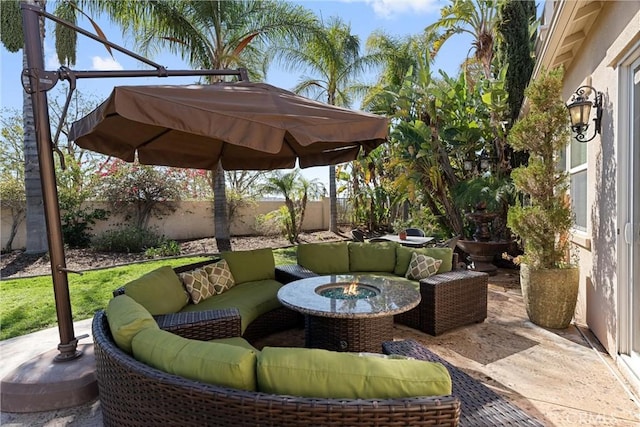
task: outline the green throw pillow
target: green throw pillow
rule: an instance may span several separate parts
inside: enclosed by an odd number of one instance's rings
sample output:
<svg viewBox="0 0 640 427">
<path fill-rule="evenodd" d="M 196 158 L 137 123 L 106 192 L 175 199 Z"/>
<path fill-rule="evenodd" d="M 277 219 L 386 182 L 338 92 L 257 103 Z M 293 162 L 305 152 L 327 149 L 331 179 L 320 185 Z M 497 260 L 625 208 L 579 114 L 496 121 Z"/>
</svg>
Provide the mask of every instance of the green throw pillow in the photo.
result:
<svg viewBox="0 0 640 427">
<path fill-rule="evenodd" d="M 155 330 L 147 329 L 137 334 L 132 341 L 133 354 L 136 360 L 168 373 L 178 375 L 189 379 L 242 390 L 256 391 L 256 351 L 241 346 L 224 343 L 202 341 L 187 339 L 163 330 Z"/>
<path fill-rule="evenodd" d="M 393 272 L 396 262 L 396 244 L 392 242 L 379 242 L 373 243 L 349 242 L 348 246 L 349 250 L 349 270 L 352 272 Z"/>
<path fill-rule="evenodd" d="M 348 399 L 389 399 L 420 396 L 438 396 L 451 394 L 451 379 L 447 370 L 442 364 L 416 360 L 358 356 L 358 353 L 341 353 L 317 349 L 264 347 L 258 356 L 257 371 L 258 389 L 262 392 L 306 397 Z"/>
<path fill-rule="evenodd" d="M 272 250 L 271 248 L 265 248 L 256 250 L 229 252 L 224 252 L 220 255 L 227 263 L 232 274 L 236 284 L 241 284 L 247 282 L 271 279 L 275 279 L 275 263 Z"/>
<path fill-rule="evenodd" d="M 349 255 L 347 242 L 335 242 L 331 243 L 312 243 L 299 245 L 297 249 L 297 263 L 302 266 L 320 275 L 327 274 L 343 274 L 349 272 Z"/>
<path fill-rule="evenodd" d="M 398 245 L 396 248 L 396 262 L 394 270 L 394 274 L 401 276 L 405 276 L 413 253 L 423 254 L 442 261 L 437 272 L 438 274 L 450 271 L 452 270 L 452 264 L 453 250 L 450 248 L 411 248 Z"/>
<path fill-rule="evenodd" d="M 189 300 L 189 296 L 183 286 L 179 278 L 172 268 L 168 266 L 163 266 L 144 275 L 128 283 L 124 286 L 125 294 L 132 298 L 148 310 L 151 315 L 158 315 L 176 313 L 186 306 Z"/>
<path fill-rule="evenodd" d="M 111 333 L 118 347 L 129 354 L 132 352 L 131 343 L 132 339 L 142 330 L 149 328 L 158 329 L 158 325 L 151 315 L 145 308 L 130 297 L 126 295 L 119 295 L 109 301 L 106 312 L 108 322 Z"/>
</svg>

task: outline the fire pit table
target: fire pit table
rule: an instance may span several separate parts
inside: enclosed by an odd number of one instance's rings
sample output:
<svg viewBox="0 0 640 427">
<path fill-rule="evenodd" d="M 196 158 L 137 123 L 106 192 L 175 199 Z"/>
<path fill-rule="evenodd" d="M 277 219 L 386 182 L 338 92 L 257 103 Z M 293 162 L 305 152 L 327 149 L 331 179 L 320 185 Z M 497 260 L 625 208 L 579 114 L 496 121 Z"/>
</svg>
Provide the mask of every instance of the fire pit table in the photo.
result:
<svg viewBox="0 0 640 427">
<path fill-rule="evenodd" d="M 393 316 L 418 306 L 421 297 L 418 291 L 408 283 L 380 276 L 360 275 L 332 275 L 314 277 L 294 281 L 282 287 L 278 293 L 278 299 L 285 306 L 305 315 L 305 339 L 307 347 L 320 348 L 337 351 L 362 352 L 381 352 L 383 342 L 393 340 Z"/>
</svg>

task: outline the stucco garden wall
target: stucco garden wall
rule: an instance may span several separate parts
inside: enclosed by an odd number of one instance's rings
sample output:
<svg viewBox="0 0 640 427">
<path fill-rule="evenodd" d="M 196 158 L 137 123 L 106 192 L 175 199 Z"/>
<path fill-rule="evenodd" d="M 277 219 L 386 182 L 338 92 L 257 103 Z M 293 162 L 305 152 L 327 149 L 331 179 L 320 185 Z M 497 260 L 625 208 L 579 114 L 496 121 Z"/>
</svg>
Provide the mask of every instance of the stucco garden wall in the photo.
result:
<svg viewBox="0 0 640 427">
<path fill-rule="evenodd" d="M 214 226 L 213 203 L 209 201 L 184 201 L 179 203 L 177 210 L 173 213 L 159 218 L 151 218 L 150 227 L 157 227 L 168 239 L 181 240 L 214 237 Z M 236 236 L 262 234 L 256 227 L 256 217 L 277 209 L 285 203 L 281 201 L 261 201 L 241 208 L 231 219 L 231 234 Z M 309 201 L 302 226 L 302 230 L 316 230 L 329 229 L 329 199 L 325 198 L 320 201 Z M 126 222 L 124 216 L 113 211 L 108 220 L 99 222 L 93 227 L 93 234 L 99 234 Z M 11 226 L 11 215 L 5 208 L 0 211 L 1 227 L 1 244 L 4 249 L 9 237 Z M 25 222 L 23 222 L 20 226 L 12 245 L 14 249 L 24 248 L 26 244 Z M 95 203 L 96 207 L 106 208 L 105 204 Z"/>
</svg>

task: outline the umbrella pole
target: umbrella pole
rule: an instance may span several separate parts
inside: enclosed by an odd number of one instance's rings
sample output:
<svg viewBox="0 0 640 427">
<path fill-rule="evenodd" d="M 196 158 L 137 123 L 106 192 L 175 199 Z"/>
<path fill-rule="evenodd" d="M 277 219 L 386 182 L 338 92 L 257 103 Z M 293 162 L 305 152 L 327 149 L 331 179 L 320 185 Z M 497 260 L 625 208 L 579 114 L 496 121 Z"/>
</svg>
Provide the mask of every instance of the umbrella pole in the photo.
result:
<svg viewBox="0 0 640 427">
<path fill-rule="evenodd" d="M 58 347 L 60 354 L 55 357 L 55 361 L 66 361 L 75 359 L 83 354 L 77 348 L 77 339 L 74 334 L 61 224 L 52 147 L 50 124 L 46 91 L 51 88 L 53 84 L 44 71 L 44 63 L 42 43 L 40 37 L 39 13 L 29 8 L 22 8 L 22 14 L 27 68 L 23 72 L 23 85 L 25 75 L 30 79 L 24 90 L 31 94 L 37 142 L 38 155 L 50 259 L 56 309 L 60 338 L 60 343 Z"/>
</svg>

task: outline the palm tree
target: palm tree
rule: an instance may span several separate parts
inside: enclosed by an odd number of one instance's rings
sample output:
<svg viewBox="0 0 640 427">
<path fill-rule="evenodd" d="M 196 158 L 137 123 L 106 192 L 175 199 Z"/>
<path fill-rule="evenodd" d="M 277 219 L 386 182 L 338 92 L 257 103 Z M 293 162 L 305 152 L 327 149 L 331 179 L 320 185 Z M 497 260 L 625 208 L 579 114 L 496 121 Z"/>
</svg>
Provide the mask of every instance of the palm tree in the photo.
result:
<svg viewBox="0 0 640 427">
<path fill-rule="evenodd" d="M 137 43 L 145 55 L 156 49 L 166 49 L 179 55 L 193 67 L 219 69 L 243 67 L 248 69 L 252 79 L 262 79 L 265 70 L 267 46 L 273 46 L 278 43 L 300 41 L 313 32 L 316 25 L 315 16 L 305 8 L 282 2 L 249 0 L 241 1 L 192 0 L 188 1 L 147 1 L 131 2 L 130 14 L 121 14 L 115 18 L 122 26 L 135 32 Z M 226 203 L 225 175 L 219 164 L 212 180 L 214 187 L 215 232 L 218 249 L 222 251 L 231 249 Z M 131 19 L 133 10 L 139 19 Z"/>
<path fill-rule="evenodd" d="M 425 29 L 427 40 L 435 40 L 433 51 L 434 56 L 445 41 L 455 34 L 466 33 L 473 37 L 472 45 L 475 60 L 481 64 L 483 73 L 486 80 L 491 81 L 492 77 L 492 65 L 502 19 L 500 9 L 505 0 L 450 0 L 451 4 L 441 9 L 441 18 Z M 494 153 L 497 158 L 496 162 L 498 173 L 502 175 L 507 175 L 511 172 L 507 154 L 511 150 L 502 131 L 500 122 L 504 119 L 505 112 L 492 109 L 491 113 L 491 126 L 493 134 Z M 467 74 L 471 74 L 470 69 L 471 63 L 467 60 L 466 69 Z"/>
<path fill-rule="evenodd" d="M 287 217 L 280 220 L 284 221 L 287 237 L 291 243 L 297 242 L 304 218 L 306 207 L 309 197 L 314 198 L 324 193 L 324 188 L 320 182 L 316 180 L 308 180 L 301 176 L 298 168 L 288 172 L 277 171 L 272 174 L 261 187 L 261 192 L 268 194 L 276 194 L 284 196 Z"/>
<path fill-rule="evenodd" d="M 275 54 L 291 69 L 298 69 L 302 67 L 316 77 L 305 77 L 293 88 L 294 92 L 319 99 L 324 98 L 328 104 L 346 107 L 350 107 L 354 96 L 360 93 L 360 88 L 356 83 L 356 79 L 375 63 L 376 58 L 369 56 L 360 56 L 360 41 L 358 36 L 351 34 L 351 28 L 338 18 L 334 17 L 324 26 L 323 30 L 305 44 L 288 48 Z M 336 167 L 332 164 L 329 169 L 330 225 L 330 231 L 338 233 L 337 220 Z"/>
<path fill-rule="evenodd" d="M 473 38 L 472 46 L 475 52 L 473 57 L 482 64 L 484 74 L 487 79 L 491 77 L 491 68 L 494 52 L 494 45 L 497 38 L 498 26 L 500 21 L 498 12 L 500 0 L 451 0 L 451 5 L 441 8 L 441 18 L 426 28 L 425 32 L 428 38 L 435 41 L 433 47 L 434 55 L 438 52 L 443 43 L 455 34 L 465 33 L 470 34 Z"/>
<path fill-rule="evenodd" d="M 24 161 L 25 159 L 24 179 L 26 202 L 26 227 L 27 231 L 26 246 L 27 253 L 42 253 L 47 251 L 47 235 L 45 225 L 45 217 L 39 166 L 36 134 L 32 103 L 30 94 L 23 92 L 23 99 Z M 2 43 L 9 52 L 16 52 L 23 49 L 23 68 L 27 68 L 27 59 L 23 48 L 24 43 L 19 1 L 8 1 L 2 3 L 1 7 L 3 27 L 1 34 Z M 47 0 L 23 0 L 29 3 L 45 8 Z M 41 18 L 40 35 L 43 40 L 45 35 L 43 18 Z"/>
</svg>

